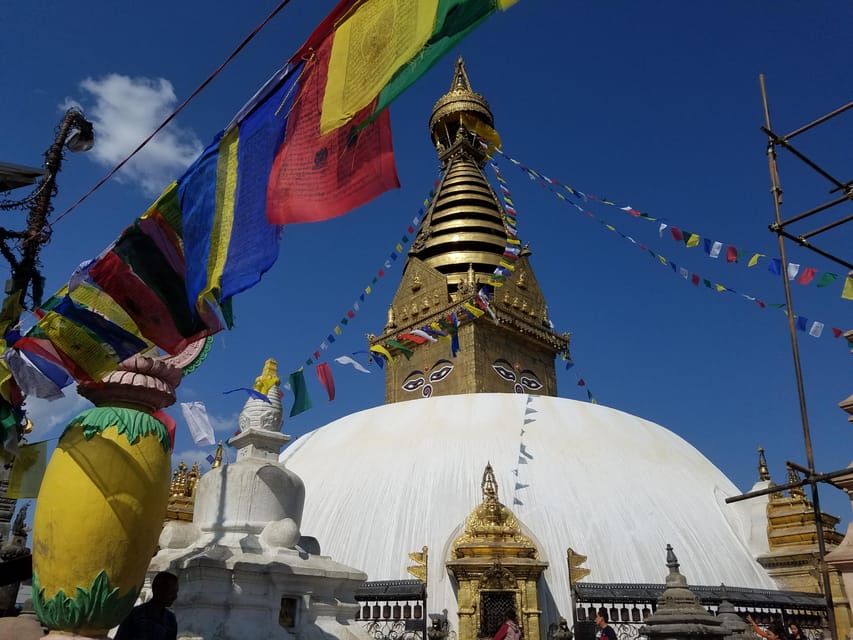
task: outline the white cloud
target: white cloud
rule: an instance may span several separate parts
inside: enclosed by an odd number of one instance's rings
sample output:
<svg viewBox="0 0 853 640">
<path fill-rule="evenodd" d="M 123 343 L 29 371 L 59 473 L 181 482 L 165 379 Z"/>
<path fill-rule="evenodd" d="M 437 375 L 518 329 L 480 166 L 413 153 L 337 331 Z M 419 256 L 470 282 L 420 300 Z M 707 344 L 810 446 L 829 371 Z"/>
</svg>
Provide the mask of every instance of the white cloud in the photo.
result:
<svg viewBox="0 0 853 640">
<path fill-rule="evenodd" d="M 58 437 L 60 431 L 77 415 L 83 411 L 93 406 L 90 401 L 77 394 L 76 386 L 63 389 L 65 397 L 52 401 L 31 397 L 27 399 L 24 407 L 27 415 L 33 423 L 34 427 L 33 431 L 27 438 L 32 442 L 42 441 L 53 435 Z"/>
<path fill-rule="evenodd" d="M 99 79 L 87 78 L 80 83 L 80 87 L 88 95 L 82 106 L 87 118 L 93 122 L 95 131 L 95 146 L 86 155 L 110 170 L 126 157 L 163 122 L 176 106 L 177 100 L 172 84 L 167 79 L 135 78 L 118 74 L 111 74 Z M 138 184 L 149 197 L 159 195 L 169 183 L 176 179 L 199 154 L 203 146 L 192 130 L 182 128 L 173 122 L 156 136 L 116 174 L 117 179 Z M 77 106 L 73 100 L 68 99 L 64 107 Z"/>
</svg>

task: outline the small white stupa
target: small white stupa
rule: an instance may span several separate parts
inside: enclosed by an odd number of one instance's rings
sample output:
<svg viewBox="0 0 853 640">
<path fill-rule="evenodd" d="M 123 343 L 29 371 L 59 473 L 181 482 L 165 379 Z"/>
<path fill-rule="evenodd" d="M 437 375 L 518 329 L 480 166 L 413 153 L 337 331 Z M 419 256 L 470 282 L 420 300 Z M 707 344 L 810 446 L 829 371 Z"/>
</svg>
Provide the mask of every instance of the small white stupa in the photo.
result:
<svg viewBox="0 0 853 640">
<path fill-rule="evenodd" d="M 174 605 L 180 637 L 224 640 L 248 638 L 318 640 L 328 638 L 363 640 L 367 636 L 353 621 L 358 608 L 353 595 L 367 575 L 320 554 L 318 540 L 301 536 L 300 525 L 305 495 L 302 479 L 278 461 L 279 452 L 290 437 L 281 433 L 282 419 L 281 395 L 275 360 L 268 360 L 239 418 L 240 432 L 228 442 L 238 449 L 236 462 L 213 469 L 201 478 L 196 490 L 193 522 L 168 521 L 160 538 L 160 550 L 149 565 L 149 579 L 159 571 L 170 571 L 179 576 L 180 594 Z"/>
</svg>

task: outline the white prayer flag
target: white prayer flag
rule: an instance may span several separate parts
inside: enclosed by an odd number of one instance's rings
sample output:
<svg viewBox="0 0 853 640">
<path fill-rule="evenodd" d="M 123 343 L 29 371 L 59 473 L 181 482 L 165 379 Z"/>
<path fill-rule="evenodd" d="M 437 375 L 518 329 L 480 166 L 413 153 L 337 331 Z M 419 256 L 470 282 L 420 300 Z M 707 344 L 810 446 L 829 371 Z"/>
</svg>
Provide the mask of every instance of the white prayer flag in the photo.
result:
<svg viewBox="0 0 853 640">
<path fill-rule="evenodd" d="M 661 223 L 659 227 L 659 236 L 662 237 L 663 237 L 663 233 L 665 229 L 666 229 L 668 225 L 664 223 Z"/>
<path fill-rule="evenodd" d="M 824 324 L 818 321 L 814 321 L 809 331 L 809 335 L 818 338 L 820 337 L 824 328 Z"/>
<path fill-rule="evenodd" d="M 214 431 L 208 417 L 205 405 L 201 402 L 192 402 L 188 403 L 181 403 L 181 408 L 183 416 L 188 425 L 192 437 L 195 444 L 200 445 L 212 445 L 216 444 Z"/>
<path fill-rule="evenodd" d="M 722 248 L 722 243 L 716 240 L 712 245 L 711 249 L 709 254 L 711 258 L 718 258 Z"/>
<path fill-rule="evenodd" d="M 788 263 L 787 270 L 787 275 L 789 280 L 793 280 L 797 275 L 799 271 L 801 265 L 793 263 Z"/>
<path fill-rule="evenodd" d="M 348 356 L 339 356 L 341 357 L 335 358 L 335 362 L 344 365 L 350 364 L 358 371 L 370 374 L 370 372 L 358 362 L 352 358 Z"/>
<path fill-rule="evenodd" d="M 684 279 L 688 279 L 689 277 L 689 272 L 686 268 L 682 267 L 680 269 L 680 274 Z"/>
<path fill-rule="evenodd" d="M 19 352 L 15 349 L 8 349 L 2 356 L 19 387 L 25 395 L 51 400 L 55 400 L 64 397 L 62 390 Z"/>
</svg>

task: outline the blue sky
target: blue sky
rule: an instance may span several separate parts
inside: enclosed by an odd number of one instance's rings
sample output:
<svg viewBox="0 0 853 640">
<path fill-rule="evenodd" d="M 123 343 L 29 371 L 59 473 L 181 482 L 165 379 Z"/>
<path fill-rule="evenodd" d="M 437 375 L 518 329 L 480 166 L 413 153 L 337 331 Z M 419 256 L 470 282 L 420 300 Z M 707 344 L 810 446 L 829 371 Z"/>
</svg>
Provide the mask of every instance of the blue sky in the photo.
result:
<svg viewBox="0 0 853 640">
<path fill-rule="evenodd" d="M 438 164 L 426 128 L 433 103 L 449 86 L 455 57 L 463 54 L 473 87 L 489 99 L 506 153 L 556 180 L 644 212 L 703 237 L 769 256 L 753 268 L 711 259 L 699 248 L 687 249 L 656 225 L 593 202 L 587 210 L 680 267 L 768 303 L 784 303 L 782 281 L 767 271 L 767 259 L 778 256 L 776 238 L 766 228 L 773 218 L 758 75 L 765 73 L 774 127 L 784 134 L 850 101 L 853 76 L 848 32 L 853 10 L 849 2 L 580 2 L 521 0 L 509 12 L 491 17 L 390 107 L 400 188 L 337 220 L 285 228 L 279 261 L 257 287 L 235 298 L 235 329 L 217 335 L 210 357 L 179 388 L 179 401 L 204 401 L 222 439 L 233 433 L 245 397 L 223 391 L 252 384 L 267 357 L 277 358 L 281 377 L 298 368 L 333 329 L 389 256 L 437 176 Z M 765 447 L 774 479 L 783 483 L 785 459 L 806 464 L 786 316 L 736 295 L 692 286 L 646 252 L 568 206 L 505 161 L 501 166 L 517 206 L 519 234 L 533 249 L 532 262 L 557 330 L 572 332 L 573 370 L 559 372 L 560 396 L 586 401 L 588 388 L 600 403 L 655 421 L 689 440 L 746 492 L 756 479 L 757 446 Z M 3 88 L 0 161 L 38 166 L 66 106 L 78 103 L 96 124 L 97 147 L 86 155 L 67 155 L 54 204 L 56 217 L 85 193 L 191 92 L 269 12 L 275 3 L 251 0 L 226 6 L 192 0 L 146 3 L 137 7 L 101 0 L 78 7 L 55 1 L 5 3 L 0 42 Z M 138 159 L 57 224 L 42 256 L 49 293 L 61 287 L 77 264 L 100 253 L 195 156 L 308 35 L 335 2 L 293 0 Z M 841 279 L 829 288 L 793 284 L 795 313 L 827 324 L 820 339 L 798 333 L 816 465 L 823 472 L 851 463 L 851 427 L 837 403 L 853 393 L 852 355 L 829 327 L 851 328 L 852 302 L 840 299 Z M 314 409 L 286 421 L 283 431 L 295 437 L 341 416 L 383 403 L 383 373 L 373 366 L 370 376 L 332 364 L 339 396 L 328 404 L 311 368 L 306 373 Z M 403 266 L 398 261 L 378 284 L 330 353 L 334 357 L 365 348 L 365 333 L 380 333 Z M 850 179 L 853 113 L 802 137 L 802 149 L 843 180 Z M 786 218 L 829 200 L 827 184 L 789 156 L 780 156 Z M 36 426 L 30 441 L 57 438 L 63 423 L 88 405 L 70 393 L 66 401 L 28 404 Z M 180 431 L 174 463 L 202 461 L 209 450 L 197 450 L 175 406 Z M 843 267 L 789 244 L 789 261 L 844 275 Z M 851 225 L 824 235 L 817 243 L 850 259 Z M 825 509 L 850 521 L 850 503 L 840 491 L 827 487 L 820 495 Z M 816 219 L 815 227 L 849 213 L 848 205 Z M 6 213 L 3 225 L 21 228 L 25 215 Z M 619 443 L 601 442 L 602 473 L 606 473 L 608 448 Z"/>
</svg>

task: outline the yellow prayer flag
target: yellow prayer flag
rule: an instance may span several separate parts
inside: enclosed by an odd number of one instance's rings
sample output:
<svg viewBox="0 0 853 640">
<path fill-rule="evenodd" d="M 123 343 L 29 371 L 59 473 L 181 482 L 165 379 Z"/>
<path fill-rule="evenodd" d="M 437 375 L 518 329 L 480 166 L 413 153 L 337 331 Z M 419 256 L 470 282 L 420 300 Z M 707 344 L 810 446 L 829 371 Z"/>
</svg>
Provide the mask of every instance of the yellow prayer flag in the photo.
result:
<svg viewBox="0 0 853 640">
<path fill-rule="evenodd" d="M 666 258 L 660 255 L 658 255 L 658 258 L 662 265 L 667 265 L 667 261 Z"/>
<path fill-rule="evenodd" d="M 752 256 L 748 263 L 748 267 L 752 267 L 756 265 L 758 262 L 760 257 L 764 257 L 764 254 L 757 253 Z"/>
<path fill-rule="evenodd" d="M 853 300 L 853 272 L 848 274 L 842 293 L 842 298 L 850 300 Z"/>
<path fill-rule="evenodd" d="M 483 315 L 485 312 L 479 308 L 470 303 L 466 302 L 462 306 L 469 312 L 477 318 Z"/>
<path fill-rule="evenodd" d="M 501 148 L 502 144 L 501 138 L 496 130 L 478 118 L 462 113 L 461 118 L 463 126 L 469 131 L 475 134 L 497 148 Z"/>
<path fill-rule="evenodd" d="M 716 291 L 718 292 L 722 292 L 726 290 L 726 287 L 724 286 L 719 284 L 715 284 Z"/>
<path fill-rule="evenodd" d="M 342 330 L 340 326 L 335 326 L 334 331 L 335 334 L 340 335 L 342 334 Z"/>
<path fill-rule="evenodd" d="M 6 497 L 11 499 L 32 498 L 37 498 L 40 487 L 47 465 L 47 440 L 29 445 L 19 446 L 18 452 L 14 460 L 8 482 Z"/>
<path fill-rule="evenodd" d="M 387 359 L 389 363 L 393 363 L 393 358 L 390 352 L 381 345 L 374 345 L 370 347 L 370 351 L 377 353 L 383 356 Z"/>
<path fill-rule="evenodd" d="M 358 5 L 335 29 L 321 114 L 320 128 L 323 135 L 343 125 L 377 96 L 398 70 L 411 60 L 426 44 L 433 33 L 439 0 L 421 0 L 414 2 L 407 0 L 366 0 Z"/>
<path fill-rule="evenodd" d="M 690 234 L 686 243 L 686 247 L 690 248 L 698 246 L 700 238 L 697 234 Z"/>
<path fill-rule="evenodd" d="M 517 0 L 498 0 L 498 7 L 502 10 L 506 10 L 517 2 Z"/>
</svg>

